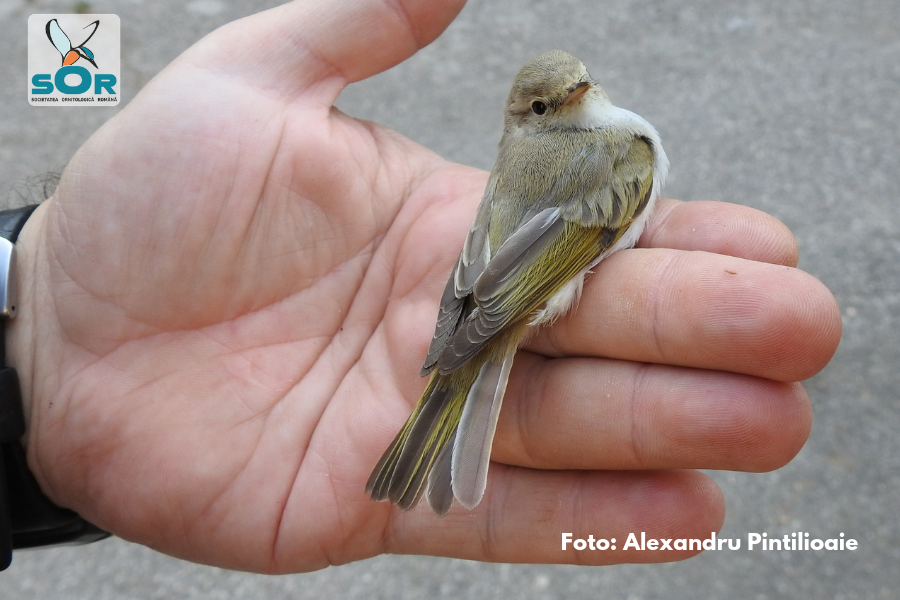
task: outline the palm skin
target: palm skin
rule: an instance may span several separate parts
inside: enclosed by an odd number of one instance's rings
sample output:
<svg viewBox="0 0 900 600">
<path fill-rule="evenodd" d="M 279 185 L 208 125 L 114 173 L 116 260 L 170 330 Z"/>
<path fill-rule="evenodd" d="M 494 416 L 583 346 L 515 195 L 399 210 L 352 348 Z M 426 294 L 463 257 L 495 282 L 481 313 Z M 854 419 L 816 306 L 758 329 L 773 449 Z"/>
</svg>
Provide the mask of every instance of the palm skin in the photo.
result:
<svg viewBox="0 0 900 600">
<path fill-rule="evenodd" d="M 617 254 L 589 281 L 578 313 L 537 337 L 516 361 L 493 453 L 496 464 L 483 504 L 471 515 L 455 511 L 439 521 L 425 509 L 406 513 L 370 501 L 363 490 L 367 475 L 425 385 L 416 375 L 429 342 L 440 293 L 484 188 L 486 173 L 450 163 L 386 129 L 345 116 L 331 107 L 342 86 L 390 67 L 436 37 L 461 7 L 459 1 L 384 3 L 297 2 L 224 27 L 181 56 L 81 148 L 68 166 L 55 195 L 30 218 L 19 241 L 20 315 L 8 328 L 9 361 L 18 369 L 29 410 L 28 454 L 31 468 L 50 497 L 117 535 L 196 562 L 264 572 L 309 570 L 388 552 L 437 554 L 485 560 L 550 562 L 672 560 L 690 553 L 560 553 L 559 532 L 579 531 L 609 538 L 644 529 L 656 537 L 705 537 L 723 522 L 723 499 L 711 480 L 689 468 L 772 469 L 790 460 L 809 435 L 810 401 L 797 383 L 826 365 L 841 333 L 834 299 L 817 280 L 795 269 L 796 247 L 787 229 L 761 213 L 729 204 L 662 202 L 638 249 Z"/>
</svg>

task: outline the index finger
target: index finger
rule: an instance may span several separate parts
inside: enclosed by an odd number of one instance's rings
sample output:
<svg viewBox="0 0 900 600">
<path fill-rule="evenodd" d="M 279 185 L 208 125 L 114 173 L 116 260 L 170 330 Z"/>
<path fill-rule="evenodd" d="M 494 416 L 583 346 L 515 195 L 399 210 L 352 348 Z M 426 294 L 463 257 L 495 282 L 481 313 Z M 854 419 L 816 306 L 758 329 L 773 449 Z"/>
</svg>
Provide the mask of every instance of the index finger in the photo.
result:
<svg viewBox="0 0 900 600">
<path fill-rule="evenodd" d="M 733 205 L 719 207 L 704 203 L 682 203 L 674 208 L 687 213 L 672 221 L 662 220 L 648 231 L 650 243 L 664 240 L 673 249 L 645 248 L 618 253 L 601 263 L 586 283 L 579 308 L 551 328 L 543 329 L 529 345 L 530 349 L 553 356 L 593 356 L 737 372 L 780 381 L 800 381 L 823 369 L 837 348 L 841 332 L 840 314 L 833 296 L 823 284 L 809 274 L 783 264 L 795 262 L 794 241 L 788 230 L 774 219 L 761 219 L 759 211 Z M 702 229 L 710 213 L 726 214 L 715 228 Z M 730 230 L 736 232 L 731 238 L 716 232 Z"/>
<path fill-rule="evenodd" d="M 654 213 L 640 239 L 637 247 L 706 251 L 756 261 L 795 267 L 798 260 L 798 248 L 796 240 L 788 227 L 772 215 L 746 206 L 724 202 L 706 201 L 687 202 L 666 198 L 659 198 Z"/>
</svg>

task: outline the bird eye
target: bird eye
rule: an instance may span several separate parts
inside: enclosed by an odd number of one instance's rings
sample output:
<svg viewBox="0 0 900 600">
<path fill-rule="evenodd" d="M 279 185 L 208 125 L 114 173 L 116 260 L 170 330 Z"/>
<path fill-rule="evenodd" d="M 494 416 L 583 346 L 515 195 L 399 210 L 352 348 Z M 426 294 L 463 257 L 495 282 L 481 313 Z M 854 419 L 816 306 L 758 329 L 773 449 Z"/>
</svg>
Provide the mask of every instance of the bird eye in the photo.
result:
<svg viewBox="0 0 900 600">
<path fill-rule="evenodd" d="M 531 107 L 533 112 L 538 115 L 542 115 L 546 113 L 547 109 L 547 105 L 541 101 L 537 100 L 531 103 Z"/>
</svg>

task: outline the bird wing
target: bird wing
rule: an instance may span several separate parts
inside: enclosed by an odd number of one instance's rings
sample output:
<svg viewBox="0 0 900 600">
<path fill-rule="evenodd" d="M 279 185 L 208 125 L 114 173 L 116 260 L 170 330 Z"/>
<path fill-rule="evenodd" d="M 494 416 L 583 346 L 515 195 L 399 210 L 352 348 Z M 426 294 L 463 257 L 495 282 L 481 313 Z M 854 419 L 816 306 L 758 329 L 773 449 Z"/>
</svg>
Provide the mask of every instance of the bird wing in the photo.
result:
<svg viewBox="0 0 900 600">
<path fill-rule="evenodd" d="M 454 269 L 447 282 L 442 296 L 434 335 L 421 371 L 422 377 L 431 372 L 440 354 L 452 335 L 456 331 L 463 316 L 466 302 L 478 278 L 491 258 L 491 253 L 488 235 L 494 195 L 497 187 L 497 178 L 492 176 L 489 180 L 485 193 Z"/>
<path fill-rule="evenodd" d="M 46 24 L 45 31 L 48 38 L 64 58 L 72 48 L 71 43 L 67 35 L 62 30 L 58 23 L 57 19 L 52 19 Z"/>
<path fill-rule="evenodd" d="M 95 20 L 95 21 L 87 25 L 82 29 L 88 30 L 89 28 L 89 32 L 82 42 L 73 47 L 83 47 L 91 38 L 95 33 L 99 25 L 99 20 Z M 93 58 L 93 54 L 90 54 L 90 57 Z"/>
<path fill-rule="evenodd" d="M 567 282 L 593 264 L 618 241 L 650 199 L 653 186 L 653 154 L 650 140 L 636 136 L 622 148 L 612 152 L 606 143 L 598 143 L 569 155 L 569 169 L 586 170 L 593 167 L 601 176 L 571 177 L 549 189 L 550 198 L 539 199 L 520 225 L 491 253 L 474 254 L 487 259 L 476 278 L 468 271 L 462 279 L 458 275 L 461 258 L 442 299 L 441 314 L 426 364 L 427 371 L 435 367 L 444 373 L 454 371 L 476 354 L 504 327 L 528 316 L 548 300 Z M 605 173 L 597 168 L 598 164 L 611 165 Z M 468 290 L 459 285 L 460 280 L 472 287 Z"/>
</svg>

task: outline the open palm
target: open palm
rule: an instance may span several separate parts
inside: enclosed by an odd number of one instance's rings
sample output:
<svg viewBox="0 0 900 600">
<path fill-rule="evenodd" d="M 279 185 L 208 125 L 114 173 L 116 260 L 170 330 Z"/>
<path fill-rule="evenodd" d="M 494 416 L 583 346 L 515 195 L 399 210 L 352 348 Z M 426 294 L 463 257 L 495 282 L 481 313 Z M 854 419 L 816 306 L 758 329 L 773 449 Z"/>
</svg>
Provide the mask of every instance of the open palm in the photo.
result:
<svg viewBox="0 0 900 600">
<path fill-rule="evenodd" d="M 788 461 L 805 441 L 810 425 L 809 401 L 797 383 L 827 363 L 839 337 L 839 320 L 831 296 L 815 279 L 793 268 L 796 250 L 788 230 L 766 215 L 732 205 L 663 201 L 638 250 L 618 254 L 589 282 L 579 312 L 536 338 L 517 361 L 497 435 L 488 495 L 474 514 L 456 509 L 440 520 L 424 509 L 407 513 L 370 501 L 362 490 L 371 468 L 406 417 L 425 382 L 416 376 L 432 331 L 439 296 L 483 189 L 485 173 L 446 161 L 389 130 L 350 118 L 331 107 L 342 87 L 397 63 L 437 36 L 461 7 L 459 1 L 383 3 L 296 2 L 230 25 L 212 34 L 176 60 L 81 148 L 67 168 L 56 194 L 30 218 L 20 240 L 22 310 L 10 333 L 10 352 L 30 402 L 29 461 L 50 497 L 113 533 L 192 560 L 257 571 L 307 570 L 387 552 L 416 552 L 505 561 L 576 561 L 671 560 L 687 553 L 579 555 L 558 550 L 560 531 L 580 531 L 611 537 L 645 529 L 658 537 L 705 537 L 721 525 L 724 505 L 715 484 L 690 468 L 772 469 Z"/>
</svg>

